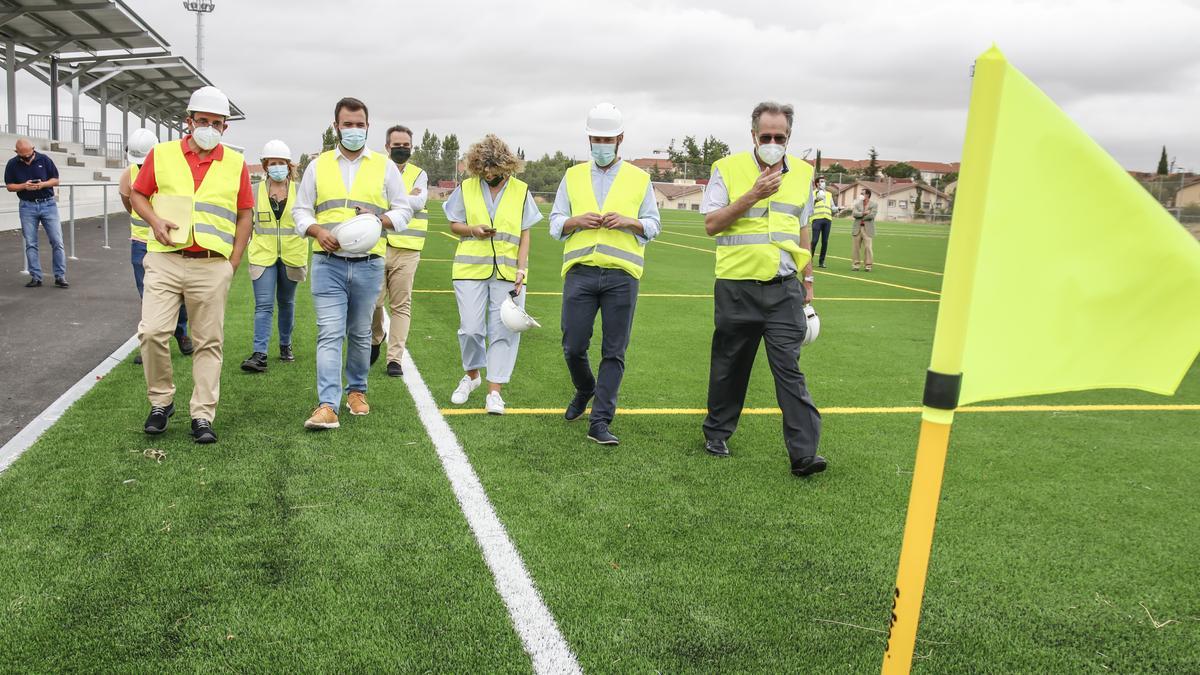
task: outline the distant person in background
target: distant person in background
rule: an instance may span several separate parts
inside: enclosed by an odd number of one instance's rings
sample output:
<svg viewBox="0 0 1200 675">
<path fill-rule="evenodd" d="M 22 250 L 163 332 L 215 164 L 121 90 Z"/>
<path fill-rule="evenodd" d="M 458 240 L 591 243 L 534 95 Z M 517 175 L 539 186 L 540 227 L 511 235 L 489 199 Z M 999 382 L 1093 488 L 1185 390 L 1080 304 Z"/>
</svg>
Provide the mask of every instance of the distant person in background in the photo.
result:
<svg viewBox="0 0 1200 675">
<path fill-rule="evenodd" d="M 278 306 L 279 359 L 287 363 L 295 360 L 292 345 L 294 321 L 295 296 L 298 284 L 306 279 L 309 245 L 306 239 L 297 233 L 290 208 L 295 199 L 294 165 L 290 149 L 282 140 L 270 140 L 264 146 L 259 159 L 268 177 L 257 187 L 254 214 L 254 233 L 247 248 L 255 300 L 253 352 L 240 366 L 246 372 L 265 372 L 267 368 L 267 352 L 272 330 L 272 321 L 276 303 Z"/>
<path fill-rule="evenodd" d="M 53 252 L 53 269 L 56 287 L 69 288 L 66 278 L 66 259 L 60 218 L 53 188 L 59 185 L 58 169 L 49 157 L 36 152 L 31 141 L 22 137 L 15 144 L 16 157 L 10 159 L 5 168 L 5 180 L 8 191 L 16 193 L 19 200 L 19 214 L 25 246 L 27 268 L 31 278 L 25 287 L 40 287 L 42 283 L 42 272 L 39 259 L 37 226 L 39 222 L 45 230 Z"/>
<path fill-rule="evenodd" d="M 815 188 L 813 194 L 813 214 L 811 218 L 812 240 L 811 249 L 815 256 L 818 242 L 821 246 L 818 263 L 818 267 L 825 268 L 825 261 L 831 229 L 833 212 L 832 195 L 827 190 L 826 177 L 819 177 L 815 182 Z"/>
<path fill-rule="evenodd" d="M 131 261 L 136 287 L 141 298 L 144 292 L 144 279 L 145 271 L 143 263 L 147 252 L 147 239 L 150 235 L 148 224 L 134 212 L 130 198 L 131 186 L 135 180 L 146 157 L 152 148 L 159 142 L 157 137 L 150 129 L 138 128 L 130 135 L 127 150 L 129 165 L 119 179 L 118 191 L 124 208 L 130 215 L 130 229 Z M 174 334 L 182 354 L 191 356 L 195 347 L 187 334 L 187 317 L 186 306 L 181 305 L 178 320 Z M 133 364 L 143 364 L 140 349 L 134 359 Z"/>
<path fill-rule="evenodd" d="M 852 255 L 852 271 L 857 271 L 861 260 L 865 265 L 864 272 L 870 272 L 873 264 L 873 257 L 872 240 L 875 234 L 875 220 L 879 204 L 873 200 L 870 189 L 864 189 L 862 198 L 854 202 L 852 209 L 852 216 L 854 220 L 852 231 L 853 244 Z"/>
<path fill-rule="evenodd" d="M 403 376 L 401 361 L 409 332 L 411 317 L 411 299 L 413 283 L 428 230 L 428 213 L 425 207 L 428 197 L 428 176 L 424 170 L 409 161 L 412 151 L 412 131 L 408 127 L 396 125 L 388 129 L 385 141 L 385 149 L 401 174 L 413 216 L 404 228 L 396 232 L 388 232 L 383 287 L 376 304 L 372 325 L 371 365 L 377 361 L 386 339 L 387 374 L 392 377 Z M 390 332 L 385 333 L 383 323 L 384 312 L 390 310 Z"/>
</svg>

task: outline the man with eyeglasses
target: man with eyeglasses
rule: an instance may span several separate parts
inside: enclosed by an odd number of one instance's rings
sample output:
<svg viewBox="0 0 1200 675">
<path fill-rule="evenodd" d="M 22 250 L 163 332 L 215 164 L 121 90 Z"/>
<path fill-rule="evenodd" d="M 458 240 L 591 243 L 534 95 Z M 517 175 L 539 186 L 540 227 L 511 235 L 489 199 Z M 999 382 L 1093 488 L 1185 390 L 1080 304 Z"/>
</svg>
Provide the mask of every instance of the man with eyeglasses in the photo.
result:
<svg viewBox="0 0 1200 675">
<path fill-rule="evenodd" d="M 144 289 L 139 337 L 151 411 L 143 427 L 147 434 L 163 434 L 174 411 L 174 383 L 169 342 L 176 330 L 181 304 L 186 304 L 194 350 L 192 366 L 194 384 L 190 407 L 192 436 L 196 443 L 214 443 L 218 440 L 212 427 L 219 398 L 223 348 L 225 308 L 230 284 L 251 236 L 254 197 L 243 155 L 220 143 L 230 114 L 229 100 L 218 88 L 206 86 L 195 91 L 188 102 L 186 122 L 188 133 L 182 140 L 159 143 L 147 154 L 129 195 L 134 212 L 150 227 L 144 264 Z"/>
<path fill-rule="evenodd" d="M 813 209 L 812 166 L 785 153 L 794 120 L 793 106 L 764 101 L 753 109 L 751 134 L 756 150 L 732 155 L 715 162 L 701 204 L 707 234 L 716 240 L 716 279 L 714 287 L 714 319 L 707 415 L 703 424 L 706 451 L 721 458 L 731 455 L 727 440 L 734 433 L 743 407 L 753 363 L 760 344 L 765 342 L 767 357 L 774 377 L 777 400 L 783 414 L 783 431 L 793 476 L 805 477 L 825 470 L 827 460 L 816 454 L 820 433 L 820 415 L 808 391 L 797 361 L 806 330 L 805 304 L 812 301 L 811 235 L 809 225 Z M 803 284 L 796 275 L 803 270 Z"/>
<path fill-rule="evenodd" d="M 37 228 L 40 222 L 51 245 L 55 287 L 68 288 L 69 284 L 66 279 L 66 259 L 60 217 L 53 189 L 59 184 L 59 174 L 55 164 L 49 157 L 36 152 L 31 141 L 22 137 L 16 143 L 15 149 L 16 155 L 8 161 L 5 171 L 5 182 L 8 191 L 16 193 L 19 201 L 19 214 L 25 246 L 26 264 L 31 279 L 24 286 L 31 288 L 43 286 L 42 273 L 39 257 Z"/>
</svg>

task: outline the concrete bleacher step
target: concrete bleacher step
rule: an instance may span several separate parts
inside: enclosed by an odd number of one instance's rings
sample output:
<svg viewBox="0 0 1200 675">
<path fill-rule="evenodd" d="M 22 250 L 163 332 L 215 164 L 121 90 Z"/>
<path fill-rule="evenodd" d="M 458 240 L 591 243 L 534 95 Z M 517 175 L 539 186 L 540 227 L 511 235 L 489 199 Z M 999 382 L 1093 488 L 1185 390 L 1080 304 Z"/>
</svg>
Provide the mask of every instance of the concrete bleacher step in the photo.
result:
<svg viewBox="0 0 1200 675">
<path fill-rule="evenodd" d="M 84 148 L 83 153 L 84 155 L 98 157 L 100 156 L 100 152 L 98 148 Z"/>
<path fill-rule="evenodd" d="M 124 160 L 118 159 L 105 159 L 105 169 L 123 169 L 127 163 Z"/>
<path fill-rule="evenodd" d="M 73 156 L 67 156 L 67 165 L 75 167 L 82 167 L 86 166 L 86 164 Z"/>
<path fill-rule="evenodd" d="M 55 141 L 51 141 L 49 145 L 52 152 L 65 153 L 69 152 L 68 148 L 62 143 Z"/>
<path fill-rule="evenodd" d="M 100 171 L 94 171 L 92 177 L 92 181 L 99 181 L 108 182 L 113 180 Z"/>
</svg>

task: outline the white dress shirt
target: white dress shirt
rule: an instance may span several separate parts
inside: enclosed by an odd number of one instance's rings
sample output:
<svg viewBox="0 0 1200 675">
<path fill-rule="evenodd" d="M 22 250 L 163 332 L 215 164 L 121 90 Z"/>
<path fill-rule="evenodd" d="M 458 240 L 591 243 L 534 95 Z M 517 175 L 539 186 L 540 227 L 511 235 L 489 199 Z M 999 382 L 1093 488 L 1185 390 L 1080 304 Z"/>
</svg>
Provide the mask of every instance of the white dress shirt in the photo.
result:
<svg viewBox="0 0 1200 675">
<path fill-rule="evenodd" d="M 395 230 L 402 230 L 411 218 L 413 211 L 401 174 L 396 164 L 388 158 L 382 195 L 390 208 L 383 214 L 389 218 Z M 317 222 L 314 207 L 316 200 L 317 170 L 320 159 L 314 159 L 307 167 L 296 192 L 295 203 L 292 207 L 292 214 L 298 235 L 306 236 L 308 227 Z M 371 155 L 372 151 L 366 147 L 355 159 L 348 158 L 339 146 L 336 156 L 345 189 L 349 192 L 364 158 Z"/>
</svg>

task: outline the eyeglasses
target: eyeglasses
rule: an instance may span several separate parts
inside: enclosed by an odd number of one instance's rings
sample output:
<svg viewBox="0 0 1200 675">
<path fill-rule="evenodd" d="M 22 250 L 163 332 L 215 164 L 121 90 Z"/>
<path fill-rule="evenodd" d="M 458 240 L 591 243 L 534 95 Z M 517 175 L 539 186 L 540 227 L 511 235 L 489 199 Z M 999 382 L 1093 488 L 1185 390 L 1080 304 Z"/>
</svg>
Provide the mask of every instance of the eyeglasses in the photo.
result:
<svg viewBox="0 0 1200 675">
<path fill-rule="evenodd" d="M 769 144 L 773 142 L 781 145 L 786 144 L 788 140 L 788 136 L 783 134 L 761 134 L 757 137 L 761 144 Z"/>
</svg>

